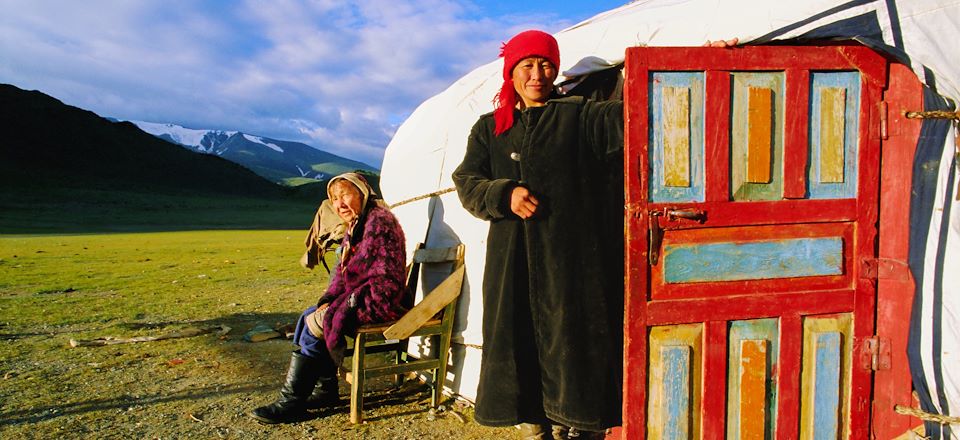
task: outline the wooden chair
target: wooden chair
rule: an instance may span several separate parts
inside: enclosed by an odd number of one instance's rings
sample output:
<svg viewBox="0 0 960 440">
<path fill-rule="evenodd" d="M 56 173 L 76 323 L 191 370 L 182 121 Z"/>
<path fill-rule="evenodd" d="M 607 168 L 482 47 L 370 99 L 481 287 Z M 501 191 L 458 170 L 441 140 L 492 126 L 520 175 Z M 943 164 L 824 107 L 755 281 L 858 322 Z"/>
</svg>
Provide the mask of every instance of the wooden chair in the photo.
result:
<svg viewBox="0 0 960 440">
<path fill-rule="evenodd" d="M 353 424 L 362 422 L 364 381 L 371 378 L 396 374 L 398 383 L 404 373 L 433 370 L 431 405 L 435 408 L 440 402 L 446 374 L 457 302 L 461 289 L 464 276 L 464 244 L 449 248 L 425 249 L 419 244 L 408 269 L 407 288 L 411 295 L 415 293 L 421 264 L 452 262 L 452 273 L 401 318 L 393 322 L 361 326 L 354 336 L 353 347 L 346 350 L 345 357 L 352 356 L 350 372 L 345 375 L 347 380 L 351 384 L 350 419 Z M 432 337 L 439 336 L 435 359 L 416 359 L 406 353 L 410 336 Z M 366 354 L 394 352 L 394 364 L 370 366 L 365 365 Z"/>
</svg>

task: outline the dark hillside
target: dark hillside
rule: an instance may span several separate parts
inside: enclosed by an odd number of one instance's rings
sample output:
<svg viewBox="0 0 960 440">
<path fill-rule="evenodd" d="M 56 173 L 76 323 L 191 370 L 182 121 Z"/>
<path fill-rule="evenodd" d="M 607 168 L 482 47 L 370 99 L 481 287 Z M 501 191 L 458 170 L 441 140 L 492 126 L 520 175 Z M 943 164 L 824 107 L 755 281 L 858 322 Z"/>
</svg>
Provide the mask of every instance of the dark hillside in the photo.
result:
<svg viewBox="0 0 960 440">
<path fill-rule="evenodd" d="M 280 196 L 285 193 L 282 188 L 229 161 L 213 156 L 194 153 L 159 139 L 126 122 L 111 122 L 91 112 L 67 105 L 40 92 L 22 90 L 12 85 L 0 85 L 0 180 L 6 190 L 23 185 L 81 188 L 127 189 L 135 190 L 160 189 L 205 194 L 228 194 L 250 196 Z"/>
<path fill-rule="evenodd" d="M 25 91 L 10 85 L 0 85 L 0 233 L 55 233 L 216 229 L 304 229 L 309 226 L 316 206 L 325 195 L 324 190 L 299 191 L 273 183 L 234 163 L 216 156 L 195 153 L 145 133 L 131 123 L 109 121 L 91 112 L 70 106 L 37 91 Z"/>
</svg>

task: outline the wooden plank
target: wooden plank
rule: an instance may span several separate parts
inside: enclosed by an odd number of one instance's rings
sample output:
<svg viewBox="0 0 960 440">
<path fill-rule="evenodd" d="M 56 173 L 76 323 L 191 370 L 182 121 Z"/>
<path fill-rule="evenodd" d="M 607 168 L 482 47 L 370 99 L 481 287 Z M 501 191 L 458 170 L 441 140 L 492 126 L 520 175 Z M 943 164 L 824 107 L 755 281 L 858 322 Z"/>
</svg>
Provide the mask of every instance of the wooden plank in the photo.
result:
<svg viewBox="0 0 960 440">
<path fill-rule="evenodd" d="M 726 392 L 727 382 L 726 378 L 727 362 L 727 321 L 711 321 L 705 323 L 705 329 L 703 354 L 704 376 L 710 379 L 703 382 L 702 414 L 701 418 L 703 436 L 702 440 L 723 440 L 726 426 Z"/>
<path fill-rule="evenodd" d="M 730 169 L 730 198 L 737 201 L 782 200 L 783 174 L 783 109 L 784 72 L 764 72 L 740 71 L 731 74 L 733 78 Z"/>
<path fill-rule="evenodd" d="M 843 312 L 852 310 L 854 306 L 854 289 L 832 291 L 820 291 L 763 295 L 722 296 L 715 293 L 715 297 L 692 300 L 688 299 L 653 301 L 647 304 L 647 321 L 649 325 L 665 325 L 701 322 L 712 320 L 733 320 L 772 317 L 782 314 L 819 314 Z"/>
<path fill-rule="evenodd" d="M 649 369 L 647 389 L 651 393 L 647 405 L 647 437 L 651 439 L 678 438 L 700 438 L 700 419 L 696 417 L 701 411 L 703 324 L 689 324 L 673 326 L 660 326 L 651 328 L 649 332 Z M 686 372 L 679 375 L 676 367 L 682 362 L 683 349 L 687 349 Z M 685 382 L 686 391 L 680 389 Z"/>
<path fill-rule="evenodd" d="M 820 89 L 820 156 L 820 183 L 844 183 L 844 150 L 846 102 L 846 89 L 837 87 L 825 87 Z"/>
<path fill-rule="evenodd" d="M 800 373 L 802 364 L 801 352 L 803 335 L 802 320 L 798 312 L 784 314 L 780 319 L 779 338 L 783 343 L 779 345 L 778 359 L 779 363 L 776 374 L 778 385 L 778 409 L 776 413 L 776 439 L 797 440 L 800 414 Z"/>
<path fill-rule="evenodd" d="M 764 440 L 766 431 L 767 383 L 767 341 L 763 339 L 741 340 L 740 358 L 739 363 L 740 388 L 739 399 L 739 438 L 743 440 Z"/>
<path fill-rule="evenodd" d="M 729 101 L 731 85 L 730 72 L 709 70 L 706 73 L 706 107 L 704 124 L 706 133 L 705 144 L 706 157 L 711 159 L 706 163 L 705 182 L 705 200 L 709 202 L 729 201 L 730 145 L 730 114 L 731 110 Z"/>
<path fill-rule="evenodd" d="M 648 395 L 647 390 L 647 353 L 648 343 L 645 317 L 647 294 L 647 214 L 644 208 L 649 191 L 649 120 L 647 112 L 650 74 L 644 66 L 645 59 L 638 50 L 629 47 L 626 52 L 624 83 L 624 192 L 628 203 L 625 208 L 625 232 L 626 250 L 624 309 L 623 423 L 623 438 L 644 440 L 646 436 Z"/>
<path fill-rule="evenodd" d="M 747 169 L 746 182 L 755 183 L 770 183 L 772 178 L 771 171 L 771 166 L 773 143 L 773 92 L 770 88 L 758 87 L 749 87 L 748 92 Z"/>
<path fill-rule="evenodd" d="M 898 262 L 904 269 L 909 256 L 910 210 L 911 187 L 902 183 L 912 181 L 912 166 L 922 121 L 915 119 L 906 119 L 901 109 L 922 108 L 922 86 L 910 68 L 901 64 L 891 64 L 890 69 L 890 84 L 883 99 L 888 103 L 888 137 L 882 149 L 882 162 L 879 222 L 879 257 Z M 920 423 L 917 419 L 895 413 L 895 405 L 912 406 L 911 383 L 907 351 L 910 322 L 903 317 L 904 311 L 911 309 L 914 295 L 915 283 L 909 271 L 900 279 L 879 278 L 877 286 L 877 335 L 890 341 L 891 353 L 891 368 L 874 372 L 874 387 L 872 429 L 877 438 L 895 438 Z"/>
<path fill-rule="evenodd" d="M 653 72 L 652 77 L 652 93 L 649 98 L 651 124 L 649 128 L 649 141 L 652 147 L 649 151 L 649 180 L 651 200 L 664 202 L 695 201 L 703 201 L 705 184 L 704 173 L 704 72 Z M 683 100 L 681 91 L 676 89 L 687 89 L 687 107 L 685 115 L 681 113 L 683 105 L 677 102 Z M 664 99 L 672 99 L 675 104 L 666 104 Z M 673 175 L 669 184 L 667 172 Z M 668 158 L 668 153 L 674 156 Z"/>
<path fill-rule="evenodd" d="M 861 126 L 865 131 L 870 120 L 871 106 L 863 107 L 868 102 L 862 99 L 861 78 L 859 72 L 812 72 L 811 77 L 810 156 L 810 164 L 808 174 L 808 192 L 811 199 L 857 198 L 859 185 L 861 144 L 866 142 L 869 136 L 861 136 Z M 835 89 L 843 89 L 842 95 Z"/>
<path fill-rule="evenodd" d="M 840 223 L 809 224 L 730 227 L 711 229 L 692 228 L 666 231 L 662 241 L 663 256 L 659 264 L 653 267 L 650 275 L 651 299 L 671 299 L 725 296 L 752 293 L 763 293 L 768 294 L 801 290 L 832 289 L 844 289 L 850 287 L 856 274 L 850 268 L 854 265 L 852 249 L 854 241 L 854 232 L 850 224 Z M 803 260 L 803 256 L 770 255 L 770 261 L 753 254 L 754 260 L 740 258 L 740 243 L 749 244 L 753 242 L 830 239 L 841 239 L 843 243 L 842 259 L 838 265 L 841 273 L 807 277 L 769 278 L 758 279 L 750 273 L 739 277 L 746 279 L 709 283 L 701 282 L 669 282 L 667 270 L 673 271 L 673 281 L 684 278 L 699 277 L 713 279 L 726 275 L 714 273 L 702 274 L 704 268 L 694 266 L 715 260 L 716 255 L 692 255 L 684 265 L 672 266 L 673 250 L 677 247 L 688 246 L 705 246 L 723 242 L 736 258 L 718 259 L 716 267 L 732 267 L 745 271 L 743 264 L 768 267 L 772 262 L 787 258 L 786 265 L 793 265 L 792 258 Z M 771 274 L 777 277 L 777 269 L 770 269 Z M 821 261 L 813 265 L 823 265 Z M 750 246 L 741 246 L 748 250 Z"/>
<path fill-rule="evenodd" d="M 852 363 L 852 324 L 851 313 L 823 316 L 808 316 L 803 319 L 803 353 L 801 377 L 800 440 L 811 440 L 849 438 L 851 427 L 849 423 Z"/>
<path fill-rule="evenodd" d="M 738 226 L 780 224 L 839 222 L 856 221 L 858 202 L 853 199 L 821 199 L 813 200 L 754 201 L 733 203 L 711 202 L 697 204 L 683 203 L 667 203 L 648 204 L 648 210 L 661 210 L 667 207 L 671 209 L 694 208 L 706 212 L 706 221 L 702 223 L 687 221 L 683 223 L 683 229 L 720 228 L 728 226 Z"/>
<path fill-rule="evenodd" d="M 438 367 L 439 363 L 438 359 L 421 359 L 421 360 L 405 362 L 398 364 L 387 364 L 363 368 L 364 378 L 366 379 L 415 371 L 424 371 L 433 369 Z"/>
<path fill-rule="evenodd" d="M 691 353 L 689 346 L 666 346 L 661 348 L 661 354 L 663 365 L 663 380 L 662 384 L 663 406 L 661 417 L 661 429 L 665 440 L 686 440 L 690 438 L 691 425 L 690 402 L 691 387 L 690 368 Z"/>
<path fill-rule="evenodd" d="M 792 68 L 785 71 L 786 83 L 785 102 L 791 103 L 785 107 L 784 151 L 784 177 L 783 198 L 788 199 L 805 199 L 807 189 L 806 174 L 808 158 L 809 91 L 810 84 L 809 71 L 804 68 Z"/>
<path fill-rule="evenodd" d="M 752 46 L 748 52 L 738 48 L 734 50 L 701 47 L 643 47 L 645 68 L 651 70 L 672 70 L 683 71 L 700 70 L 707 66 L 714 70 L 739 71 L 747 69 L 759 71 L 778 71 L 793 67 L 812 68 L 827 70 L 846 70 L 861 69 L 868 82 L 884 85 L 886 76 L 886 62 L 883 57 L 866 47 L 858 46 L 838 46 L 834 47 L 812 46 L 807 48 L 775 46 Z"/>
<path fill-rule="evenodd" d="M 661 110 L 663 119 L 663 171 L 664 185 L 674 187 L 690 187 L 690 89 L 686 87 L 663 87 L 662 92 Z"/>
<path fill-rule="evenodd" d="M 459 255 L 462 251 L 463 244 L 458 246 L 443 248 L 432 248 L 428 249 L 422 248 L 415 251 L 413 259 L 413 263 L 431 263 L 452 262 L 457 260 Z"/>
<path fill-rule="evenodd" d="M 779 368 L 778 354 L 780 337 L 779 332 L 779 319 L 775 318 L 740 320 L 730 322 L 727 366 L 728 388 L 725 392 L 728 424 L 725 438 L 773 438 L 778 408 L 779 393 L 776 372 Z"/>
<path fill-rule="evenodd" d="M 424 297 L 424 299 L 402 317 L 393 325 L 383 332 L 384 338 L 389 339 L 405 339 L 418 328 L 432 318 L 449 303 L 457 298 L 461 291 L 465 266 L 462 265 L 432 291 Z"/>
<path fill-rule="evenodd" d="M 790 239 L 680 244 L 663 246 L 663 267 L 665 283 L 692 283 L 696 282 L 753 280 L 838 275 L 843 274 L 844 248 L 841 236 L 810 239 Z"/>
<path fill-rule="evenodd" d="M 363 349 L 366 335 L 361 333 L 357 335 L 354 344 L 354 353 L 352 357 L 351 379 L 350 420 L 352 424 L 360 424 L 363 420 L 362 411 L 363 407 L 364 375 L 356 373 L 363 371 L 365 363 L 365 353 Z"/>
<path fill-rule="evenodd" d="M 887 86 L 883 83 L 877 84 L 867 78 L 868 73 L 864 73 L 859 80 L 862 94 L 855 112 L 859 119 L 856 147 L 850 154 L 856 155 L 856 162 L 852 168 L 858 170 L 858 184 L 855 191 L 858 202 L 862 205 L 856 237 L 856 254 L 862 259 L 876 257 L 878 212 L 880 204 L 879 187 L 881 163 L 879 104 L 882 98 L 882 90 Z M 864 264 L 853 268 L 857 291 L 852 328 L 849 340 L 851 353 L 863 353 L 865 340 L 876 334 L 874 326 L 877 309 L 876 300 L 876 281 L 868 279 L 863 272 Z M 848 420 L 870 420 L 873 372 L 861 367 L 853 366 L 843 372 L 850 375 L 850 382 L 845 391 L 850 393 L 844 404 L 844 417 Z M 856 423 L 848 426 L 846 433 L 847 438 L 866 438 L 871 435 L 869 423 Z M 848 171 L 847 176 L 853 175 Z"/>
<path fill-rule="evenodd" d="M 840 383 L 841 373 L 840 369 L 841 357 L 840 349 L 841 337 L 840 332 L 824 332 L 815 334 L 814 338 L 815 342 L 813 372 L 814 379 L 813 388 L 813 414 L 810 428 L 814 440 L 824 440 L 837 439 L 839 432 Z"/>
</svg>

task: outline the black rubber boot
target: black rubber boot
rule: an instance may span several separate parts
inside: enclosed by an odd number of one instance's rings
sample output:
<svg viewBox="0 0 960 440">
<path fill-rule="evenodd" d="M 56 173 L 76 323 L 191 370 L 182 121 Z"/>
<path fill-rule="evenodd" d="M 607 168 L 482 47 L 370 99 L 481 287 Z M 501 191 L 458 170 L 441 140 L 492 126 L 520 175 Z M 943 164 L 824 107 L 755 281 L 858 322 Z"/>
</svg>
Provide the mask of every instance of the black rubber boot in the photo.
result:
<svg viewBox="0 0 960 440">
<path fill-rule="evenodd" d="M 318 384 L 313 390 L 312 394 L 307 398 L 307 408 L 312 409 L 316 409 L 337 406 L 340 402 L 337 372 L 338 369 L 332 358 L 326 350 L 322 350 L 315 359 L 317 363 L 317 367 L 319 374 Z"/>
<path fill-rule="evenodd" d="M 312 394 L 308 397 L 306 405 L 310 409 L 317 409 L 336 406 L 340 403 L 339 388 L 338 379 L 336 375 L 328 377 L 321 377 Z"/>
<path fill-rule="evenodd" d="M 271 404 L 254 409 L 248 414 L 259 421 L 267 424 L 286 423 L 300 421 L 305 418 L 308 398 L 313 391 L 321 373 L 320 363 L 315 359 L 306 356 L 298 351 L 293 351 L 285 382 L 280 390 L 281 398 Z"/>
</svg>

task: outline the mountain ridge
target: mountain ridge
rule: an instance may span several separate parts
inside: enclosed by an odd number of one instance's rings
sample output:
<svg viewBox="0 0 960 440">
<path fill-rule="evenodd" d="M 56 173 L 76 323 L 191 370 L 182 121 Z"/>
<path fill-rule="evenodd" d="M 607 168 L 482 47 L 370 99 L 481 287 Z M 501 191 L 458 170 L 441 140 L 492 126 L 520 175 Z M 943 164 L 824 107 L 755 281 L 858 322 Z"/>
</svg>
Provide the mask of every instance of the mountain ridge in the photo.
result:
<svg viewBox="0 0 960 440">
<path fill-rule="evenodd" d="M 274 182 L 289 185 L 296 185 L 315 180 L 325 180 L 344 172 L 362 170 L 379 174 L 379 169 L 368 164 L 330 153 L 300 142 L 281 140 L 251 134 L 236 130 L 194 129 L 175 124 L 130 120 L 140 129 L 155 136 L 193 151 L 218 156 L 237 163 Z"/>
</svg>

